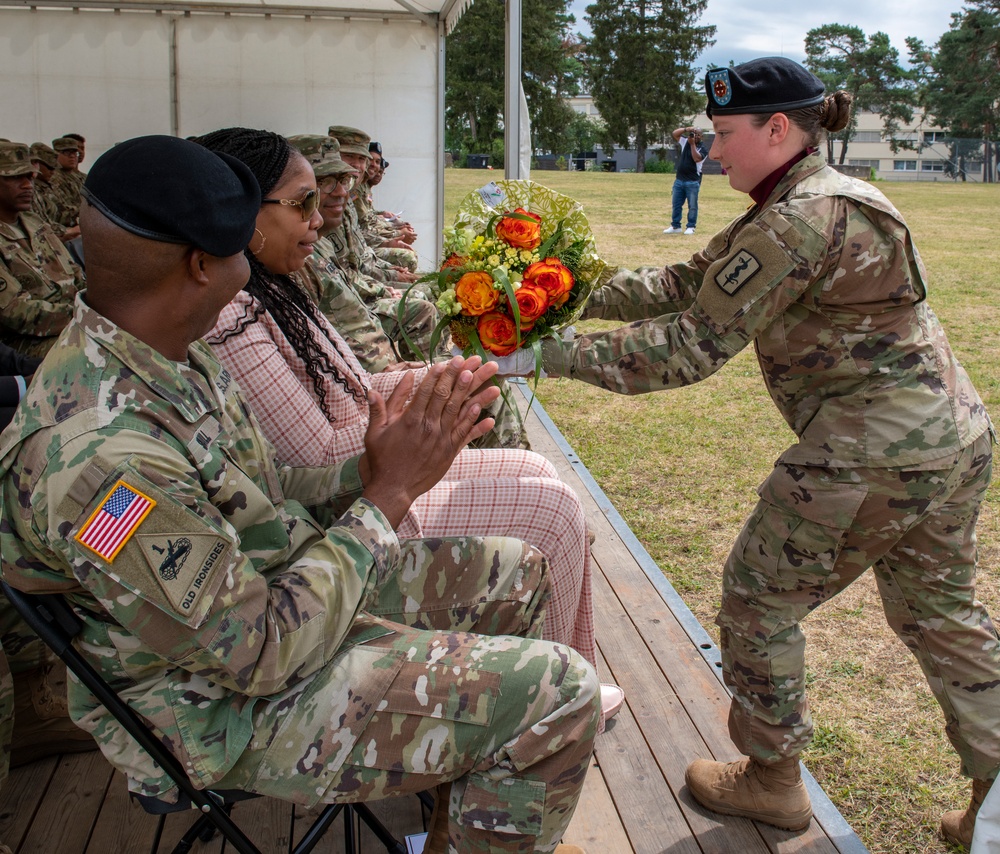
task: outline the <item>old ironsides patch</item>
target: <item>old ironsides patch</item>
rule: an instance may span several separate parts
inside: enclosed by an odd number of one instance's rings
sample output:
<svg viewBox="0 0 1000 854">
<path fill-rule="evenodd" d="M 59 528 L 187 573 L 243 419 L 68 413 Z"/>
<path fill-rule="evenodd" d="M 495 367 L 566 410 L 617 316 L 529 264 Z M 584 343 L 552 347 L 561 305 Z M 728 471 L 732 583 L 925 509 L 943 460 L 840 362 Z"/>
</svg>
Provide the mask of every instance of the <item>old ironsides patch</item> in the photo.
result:
<svg viewBox="0 0 1000 854">
<path fill-rule="evenodd" d="M 762 266 L 758 259 L 744 248 L 715 276 L 716 284 L 729 295 L 733 295 L 738 291 L 760 271 Z"/>
</svg>

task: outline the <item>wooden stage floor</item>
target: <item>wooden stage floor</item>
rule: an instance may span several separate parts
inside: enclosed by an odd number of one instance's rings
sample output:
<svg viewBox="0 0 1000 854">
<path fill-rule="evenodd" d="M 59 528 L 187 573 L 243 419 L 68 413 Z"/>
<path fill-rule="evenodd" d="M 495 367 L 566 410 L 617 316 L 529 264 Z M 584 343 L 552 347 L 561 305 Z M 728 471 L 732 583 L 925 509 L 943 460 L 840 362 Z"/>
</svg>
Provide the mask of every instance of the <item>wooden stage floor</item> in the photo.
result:
<svg viewBox="0 0 1000 854">
<path fill-rule="evenodd" d="M 529 412 L 528 427 L 533 449 L 549 458 L 583 499 L 594 540 L 594 595 L 602 676 L 624 687 L 627 705 L 598 740 L 584 794 L 565 841 L 579 845 L 589 854 L 766 854 L 862 854 L 866 849 L 813 779 L 806 774 L 816 816 L 807 831 L 795 834 L 741 819 L 718 816 L 698 807 L 684 787 L 684 769 L 694 757 L 737 758 L 725 726 L 729 697 L 721 682 L 718 650 L 612 506 L 536 401 Z M 44 760 L 14 772 L 0 794 L 0 840 L 20 854 L 138 854 L 152 850 L 158 821 L 129 800 L 123 778 L 97 753 Z M 310 815 L 283 802 L 260 799 L 236 805 L 233 816 L 267 854 L 282 852 L 308 827 Z M 423 818 L 417 798 L 371 805 L 399 837 L 421 831 Z M 168 852 L 192 820 L 193 813 L 169 816 L 157 851 Z M 338 820 L 315 850 L 321 854 L 342 854 L 344 832 Z M 362 828 L 362 852 L 385 851 Z M 195 852 L 222 852 L 219 839 L 195 845 Z"/>
</svg>

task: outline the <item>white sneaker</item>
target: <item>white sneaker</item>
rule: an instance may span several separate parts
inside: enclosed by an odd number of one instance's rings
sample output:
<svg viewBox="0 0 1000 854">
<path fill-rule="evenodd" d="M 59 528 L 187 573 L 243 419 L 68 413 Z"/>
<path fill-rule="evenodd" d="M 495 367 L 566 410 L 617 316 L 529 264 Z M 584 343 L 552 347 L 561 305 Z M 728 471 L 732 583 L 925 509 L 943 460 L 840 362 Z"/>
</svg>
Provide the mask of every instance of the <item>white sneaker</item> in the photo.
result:
<svg viewBox="0 0 1000 854">
<path fill-rule="evenodd" d="M 695 228 L 693 227 L 689 227 L 685 229 L 683 233 L 686 235 L 690 235 L 695 233 Z"/>
<path fill-rule="evenodd" d="M 672 227 L 672 226 L 668 228 L 663 230 L 663 234 L 678 234 L 682 233 L 682 229 L 679 227 Z"/>
</svg>

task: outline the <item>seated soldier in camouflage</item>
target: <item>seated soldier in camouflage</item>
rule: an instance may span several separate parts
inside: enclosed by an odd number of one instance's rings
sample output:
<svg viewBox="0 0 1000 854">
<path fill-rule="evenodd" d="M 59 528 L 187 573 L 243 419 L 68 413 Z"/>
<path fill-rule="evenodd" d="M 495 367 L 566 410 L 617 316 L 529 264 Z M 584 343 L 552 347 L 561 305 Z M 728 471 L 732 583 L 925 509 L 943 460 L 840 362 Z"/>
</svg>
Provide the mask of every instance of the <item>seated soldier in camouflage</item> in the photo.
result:
<svg viewBox="0 0 1000 854">
<path fill-rule="evenodd" d="M 415 390 L 409 381 L 387 400 L 374 393 L 365 453 L 336 466 L 295 469 L 277 464 L 235 381 L 199 339 L 248 278 L 245 244 L 253 237 L 262 196 L 253 175 L 240 161 L 173 137 L 146 137 L 119 144 L 99 159 L 88 175 L 81 217 L 91 276 L 59 345 L 41 367 L 0 448 L 3 577 L 21 590 L 60 590 L 84 623 L 80 650 L 172 749 L 197 786 L 244 789 L 305 804 L 374 800 L 442 785 L 429 853 L 555 850 L 580 796 L 598 719 L 598 684 L 593 668 L 572 650 L 538 640 L 548 595 L 545 558 L 531 546 L 506 537 L 400 541 L 395 532 L 413 500 L 438 480 L 467 441 L 486 428 L 477 414 L 496 392 L 482 385 L 494 372 L 472 358 L 435 366 Z M 136 791 L 169 800 L 176 795 L 169 781 L 82 686 L 70 685 L 70 709 Z M 297 217 L 312 197 L 281 186 L 282 211 Z"/>
<path fill-rule="evenodd" d="M 31 213 L 34 197 L 34 177 L 36 168 L 27 145 L 5 141 L 0 143 L 0 340 L 26 356 L 44 356 L 72 315 L 74 297 L 85 281 L 83 274 L 49 224 Z"/>
<path fill-rule="evenodd" d="M 421 367 L 421 362 L 402 360 L 373 310 L 367 307 L 348 283 L 347 277 L 337 264 L 333 244 L 325 237 L 341 226 L 355 172 L 339 156 L 339 143 L 333 138 L 320 135 L 296 135 L 288 140 L 312 164 L 320 195 L 319 211 L 324 221 L 308 263 L 294 276 L 317 305 L 324 316 L 347 342 L 361 366 L 370 373 Z M 496 400 L 485 413 L 495 420 L 495 427 L 472 445 L 479 448 L 512 447 L 530 448 L 521 417 L 509 401 L 509 395 Z M 427 343 L 439 317 L 436 308 L 429 300 L 408 299 L 403 324 L 417 339 Z M 448 345 L 450 352 L 450 338 L 443 336 Z"/>
<path fill-rule="evenodd" d="M 72 228 L 78 226 L 79 212 L 84 175 L 78 168 L 81 155 L 80 149 L 81 143 L 74 137 L 66 136 L 57 138 L 52 141 L 52 148 L 56 151 L 58 167 L 53 174 L 51 183 L 56 206 L 57 222 L 65 228 Z"/>
<path fill-rule="evenodd" d="M 384 260 L 413 272 L 417 272 L 418 258 L 413 247 L 417 234 L 410 224 L 402 222 L 397 218 L 391 222 L 375 208 L 373 190 L 382 180 L 387 162 L 383 157 L 381 143 L 372 139 L 369 143 L 369 158 L 365 173 L 353 195 L 353 200 L 363 234 L 378 256 Z"/>
</svg>

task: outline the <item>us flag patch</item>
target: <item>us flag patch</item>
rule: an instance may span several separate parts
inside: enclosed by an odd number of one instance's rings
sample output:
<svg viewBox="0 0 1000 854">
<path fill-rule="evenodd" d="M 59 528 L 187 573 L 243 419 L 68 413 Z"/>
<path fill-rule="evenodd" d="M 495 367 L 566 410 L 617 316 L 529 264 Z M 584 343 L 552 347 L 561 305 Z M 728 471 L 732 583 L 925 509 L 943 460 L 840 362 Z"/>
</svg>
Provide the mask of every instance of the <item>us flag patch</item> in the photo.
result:
<svg viewBox="0 0 1000 854">
<path fill-rule="evenodd" d="M 100 507 L 93 513 L 75 537 L 77 541 L 109 562 L 113 560 L 157 502 L 119 480 L 103 500 Z"/>
</svg>

